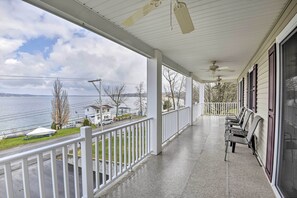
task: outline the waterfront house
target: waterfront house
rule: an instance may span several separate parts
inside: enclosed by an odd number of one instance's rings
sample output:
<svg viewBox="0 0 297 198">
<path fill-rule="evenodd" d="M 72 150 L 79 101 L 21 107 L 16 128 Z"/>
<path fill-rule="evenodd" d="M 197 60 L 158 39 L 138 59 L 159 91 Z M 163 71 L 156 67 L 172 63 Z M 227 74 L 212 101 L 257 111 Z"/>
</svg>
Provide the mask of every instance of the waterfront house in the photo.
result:
<svg viewBox="0 0 297 198">
<path fill-rule="evenodd" d="M 101 122 L 100 113 L 100 109 L 101 109 L 99 105 L 90 105 L 86 107 L 85 108 L 85 117 L 89 119 L 93 124 L 97 125 Z M 110 106 L 106 104 L 107 105 L 102 105 L 102 114 L 103 120 L 107 119 L 111 119 L 112 117 L 111 109 L 114 108 Z"/>
<path fill-rule="evenodd" d="M 126 106 L 121 106 L 117 109 L 119 109 L 119 115 L 130 114 L 131 112 L 131 108 Z"/>
<path fill-rule="evenodd" d="M 0 165 L 4 165 L 7 197 L 13 197 L 14 191 L 12 185 L 11 167 L 16 160 L 23 160 L 24 195 L 30 193 L 29 188 L 27 157 L 38 156 L 39 197 L 44 197 L 44 189 L 42 156 L 50 152 L 53 165 L 56 158 L 54 150 L 63 148 L 64 185 L 58 187 L 64 189 L 65 195 L 69 195 L 69 187 L 67 161 L 67 146 L 74 148 L 74 188 L 76 197 L 92 197 L 105 193 L 107 197 L 282 197 L 297 197 L 297 108 L 289 102 L 295 99 L 295 94 L 291 94 L 289 80 L 297 76 L 297 0 L 224 0 L 218 1 L 200 0 L 185 0 L 196 30 L 184 35 L 174 17 L 170 24 L 170 1 L 151 0 L 146 6 L 151 13 L 139 10 L 144 5 L 144 1 L 134 0 L 105 1 L 101 0 L 25 0 L 30 3 L 90 30 L 147 57 L 147 119 L 120 126 L 102 133 L 90 134 L 91 128 L 82 128 L 81 137 L 30 153 L 19 153 L 0 160 Z M 260 165 L 246 147 L 239 147 L 239 152 L 230 155 L 227 162 L 223 161 L 224 149 L 224 120 L 214 116 L 201 116 L 207 107 L 204 101 L 204 82 L 211 80 L 213 71 L 222 75 L 224 80 L 233 81 L 238 84 L 238 101 L 236 105 L 248 107 L 264 119 L 255 133 L 256 156 Z M 186 95 L 185 108 L 162 114 L 162 65 L 164 65 L 186 76 Z M 103 148 L 100 152 L 96 150 L 95 160 L 92 162 L 92 141 L 104 140 L 108 143 L 108 156 Z M 81 142 L 82 188 L 78 183 L 76 147 Z M 199 105 L 192 105 L 193 81 L 199 82 Z M 132 26 L 124 26 L 123 21 L 137 11 L 137 17 L 144 17 Z M 58 195 L 58 189 L 55 165 L 52 167 L 53 194 Z M 119 145 L 112 144 L 111 137 L 120 138 Z M 129 179 L 120 176 L 125 176 L 140 164 L 140 168 L 133 171 Z M 216 69 L 208 69 L 212 61 L 217 61 L 214 65 Z M 216 70 L 221 67 L 228 66 L 230 71 Z M 226 109 L 228 105 L 216 103 L 211 106 L 221 106 Z M 111 148 L 118 157 L 111 159 Z M 112 163 L 117 164 L 118 159 L 121 163 L 112 169 Z M 106 188 L 117 183 L 113 189 Z M 185 11 L 185 3 L 180 6 Z M 102 171 L 102 177 L 99 173 L 99 166 Z M 110 163 L 98 163 L 106 160 Z M 194 122 L 198 117 L 198 125 Z M 137 141 L 129 140 L 137 137 Z M 133 145 L 140 143 L 141 147 Z"/>
</svg>

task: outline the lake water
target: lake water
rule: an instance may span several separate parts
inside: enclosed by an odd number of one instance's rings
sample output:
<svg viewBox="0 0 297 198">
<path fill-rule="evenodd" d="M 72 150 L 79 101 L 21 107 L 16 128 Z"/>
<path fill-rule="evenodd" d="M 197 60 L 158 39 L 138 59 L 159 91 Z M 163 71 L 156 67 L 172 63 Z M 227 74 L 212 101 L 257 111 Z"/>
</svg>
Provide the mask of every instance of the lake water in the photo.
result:
<svg viewBox="0 0 297 198">
<path fill-rule="evenodd" d="M 52 122 L 51 115 L 51 104 L 52 96 L 39 96 L 21 97 L 0 97 L 0 134 L 1 136 L 3 131 L 5 133 L 16 132 L 20 132 L 25 130 L 34 129 L 40 126 L 46 127 L 50 126 Z M 99 97 L 91 96 L 68 96 L 70 107 L 70 114 L 71 112 L 70 120 L 75 120 L 84 118 L 84 107 L 89 106 L 87 105 L 95 104 Z M 136 97 L 128 97 L 124 104 L 131 108 L 131 109 L 135 111 L 135 105 Z M 103 104 L 109 104 L 110 100 L 106 97 L 103 97 Z M 112 112 L 114 112 L 116 108 L 112 108 Z"/>
</svg>

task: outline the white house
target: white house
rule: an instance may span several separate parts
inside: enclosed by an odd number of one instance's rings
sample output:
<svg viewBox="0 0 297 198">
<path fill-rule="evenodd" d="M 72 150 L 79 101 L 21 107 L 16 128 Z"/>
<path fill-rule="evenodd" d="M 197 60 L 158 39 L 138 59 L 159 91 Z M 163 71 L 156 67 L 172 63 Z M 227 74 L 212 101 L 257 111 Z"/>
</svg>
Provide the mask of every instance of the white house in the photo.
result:
<svg viewBox="0 0 297 198">
<path fill-rule="evenodd" d="M 85 108 L 85 117 L 89 119 L 93 124 L 99 124 L 101 120 L 100 117 L 100 106 L 98 105 L 90 105 L 86 107 Z M 112 107 L 108 105 L 102 105 L 102 114 L 103 120 L 107 119 L 111 119 L 112 117 L 112 115 L 110 109 L 114 107 Z"/>
</svg>

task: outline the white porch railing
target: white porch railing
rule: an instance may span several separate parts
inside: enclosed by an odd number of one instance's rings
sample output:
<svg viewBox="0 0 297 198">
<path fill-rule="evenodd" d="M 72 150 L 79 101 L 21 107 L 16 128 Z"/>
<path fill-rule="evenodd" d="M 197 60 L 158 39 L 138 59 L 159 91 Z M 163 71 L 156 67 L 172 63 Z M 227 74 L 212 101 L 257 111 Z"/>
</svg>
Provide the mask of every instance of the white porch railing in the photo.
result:
<svg viewBox="0 0 297 198">
<path fill-rule="evenodd" d="M 165 113 L 163 113 L 162 118 L 162 143 L 166 142 L 169 139 L 174 135 L 187 126 L 190 122 L 190 109 L 189 107 L 185 107 L 183 108 Z"/>
<path fill-rule="evenodd" d="M 201 116 L 203 112 L 202 113 L 203 109 L 203 104 L 199 103 L 195 104 L 193 106 L 193 121 L 196 121 L 197 120 L 199 116 Z"/>
<path fill-rule="evenodd" d="M 140 161 L 146 157 L 150 152 L 150 119 L 144 119 L 139 121 L 128 124 L 101 132 L 95 133 L 92 136 L 95 151 L 94 155 L 95 179 L 94 194 L 105 187 L 114 180 L 130 169 Z"/>
<path fill-rule="evenodd" d="M 0 182 L 0 188 L 6 189 L 6 197 L 12 198 L 15 197 L 31 197 L 31 191 L 38 192 L 40 198 L 50 195 L 50 197 L 82 197 L 93 197 L 94 193 L 98 192 L 135 165 L 150 153 L 150 135 L 151 137 L 150 127 L 151 119 L 147 118 L 135 122 L 92 134 L 92 130 L 89 126 L 81 128 L 80 137 L 52 145 L 5 157 L 0 159 L 0 174 L 4 174 L 4 184 Z M 23 188 L 23 196 L 20 192 L 16 195 L 13 184 L 19 179 Z M 32 173 L 32 169 L 37 170 L 37 179 L 31 184 L 30 177 Z M 73 181 L 71 184 L 69 177 L 69 165 L 73 165 Z M 62 163 L 63 170 L 58 170 L 57 165 L 58 161 Z M 81 168 L 82 185 L 80 186 L 79 168 Z M 19 174 L 12 173 L 16 170 L 21 172 L 22 178 L 17 177 Z M 58 178 L 61 178 L 61 171 L 63 175 L 62 185 Z M 49 182 L 45 177 L 50 177 L 51 185 Z M 51 173 L 45 176 L 45 172 Z M 58 193 L 62 191 L 63 195 Z M 71 195 L 70 190 L 73 192 Z"/>
<path fill-rule="evenodd" d="M 39 197 L 45 197 L 45 190 L 46 192 L 44 169 L 45 169 L 44 162 L 50 159 L 50 165 L 52 188 L 51 190 L 47 189 L 47 190 L 52 192 L 52 197 L 59 197 L 59 189 L 57 188 L 64 188 L 60 190 L 64 191 L 64 197 L 70 197 L 69 189 L 68 168 L 68 152 L 71 151 L 73 152 L 73 160 L 74 180 L 74 184 L 72 184 L 75 188 L 75 197 L 80 197 L 79 179 L 78 168 L 78 143 L 84 141 L 84 137 L 79 137 L 71 140 L 37 149 L 32 150 L 1 158 L 0 161 L 0 171 L 2 167 L 4 169 L 6 197 L 12 198 L 15 196 L 14 193 L 13 184 L 15 179 L 21 179 L 19 178 L 15 178 L 12 173 L 14 169 L 21 169 L 22 177 L 23 189 L 23 197 L 27 198 L 31 197 L 30 186 L 38 190 L 39 192 Z M 63 166 L 63 185 L 58 185 L 57 164 L 57 159 L 58 155 L 61 159 Z M 37 170 L 38 182 L 30 185 L 29 172 L 29 168 L 33 163 Z M 4 186 L 0 186 L 0 188 L 4 188 Z"/>
<path fill-rule="evenodd" d="M 206 102 L 208 103 L 204 103 L 204 111 L 203 115 L 221 115 L 221 116 L 233 114 L 237 114 L 238 111 L 237 102 Z"/>
</svg>

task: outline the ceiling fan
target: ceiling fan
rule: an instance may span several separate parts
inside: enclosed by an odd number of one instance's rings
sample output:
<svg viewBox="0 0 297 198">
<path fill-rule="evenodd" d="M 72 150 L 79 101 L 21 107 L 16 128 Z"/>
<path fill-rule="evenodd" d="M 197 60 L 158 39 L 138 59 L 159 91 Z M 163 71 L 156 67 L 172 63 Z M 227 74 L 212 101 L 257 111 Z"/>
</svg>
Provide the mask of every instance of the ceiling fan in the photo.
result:
<svg viewBox="0 0 297 198">
<path fill-rule="evenodd" d="M 211 71 L 214 76 L 215 72 L 225 71 L 228 72 L 233 72 L 235 71 L 226 66 L 222 67 L 216 64 L 216 61 L 212 61 L 212 65 L 210 65 L 208 70 L 206 71 Z"/>
<path fill-rule="evenodd" d="M 172 2 L 173 0 L 171 0 L 171 4 L 170 13 L 171 14 L 173 10 L 173 11 L 183 34 L 189 33 L 193 31 L 194 30 L 194 26 L 187 7 L 186 3 L 178 0 L 174 0 L 174 4 L 172 9 Z M 149 2 L 139 9 L 129 17 L 123 21 L 123 25 L 127 27 L 129 27 L 133 25 L 142 18 L 147 15 L 161 5 L 163 0 L 149 0 Z"/>
</svg>

